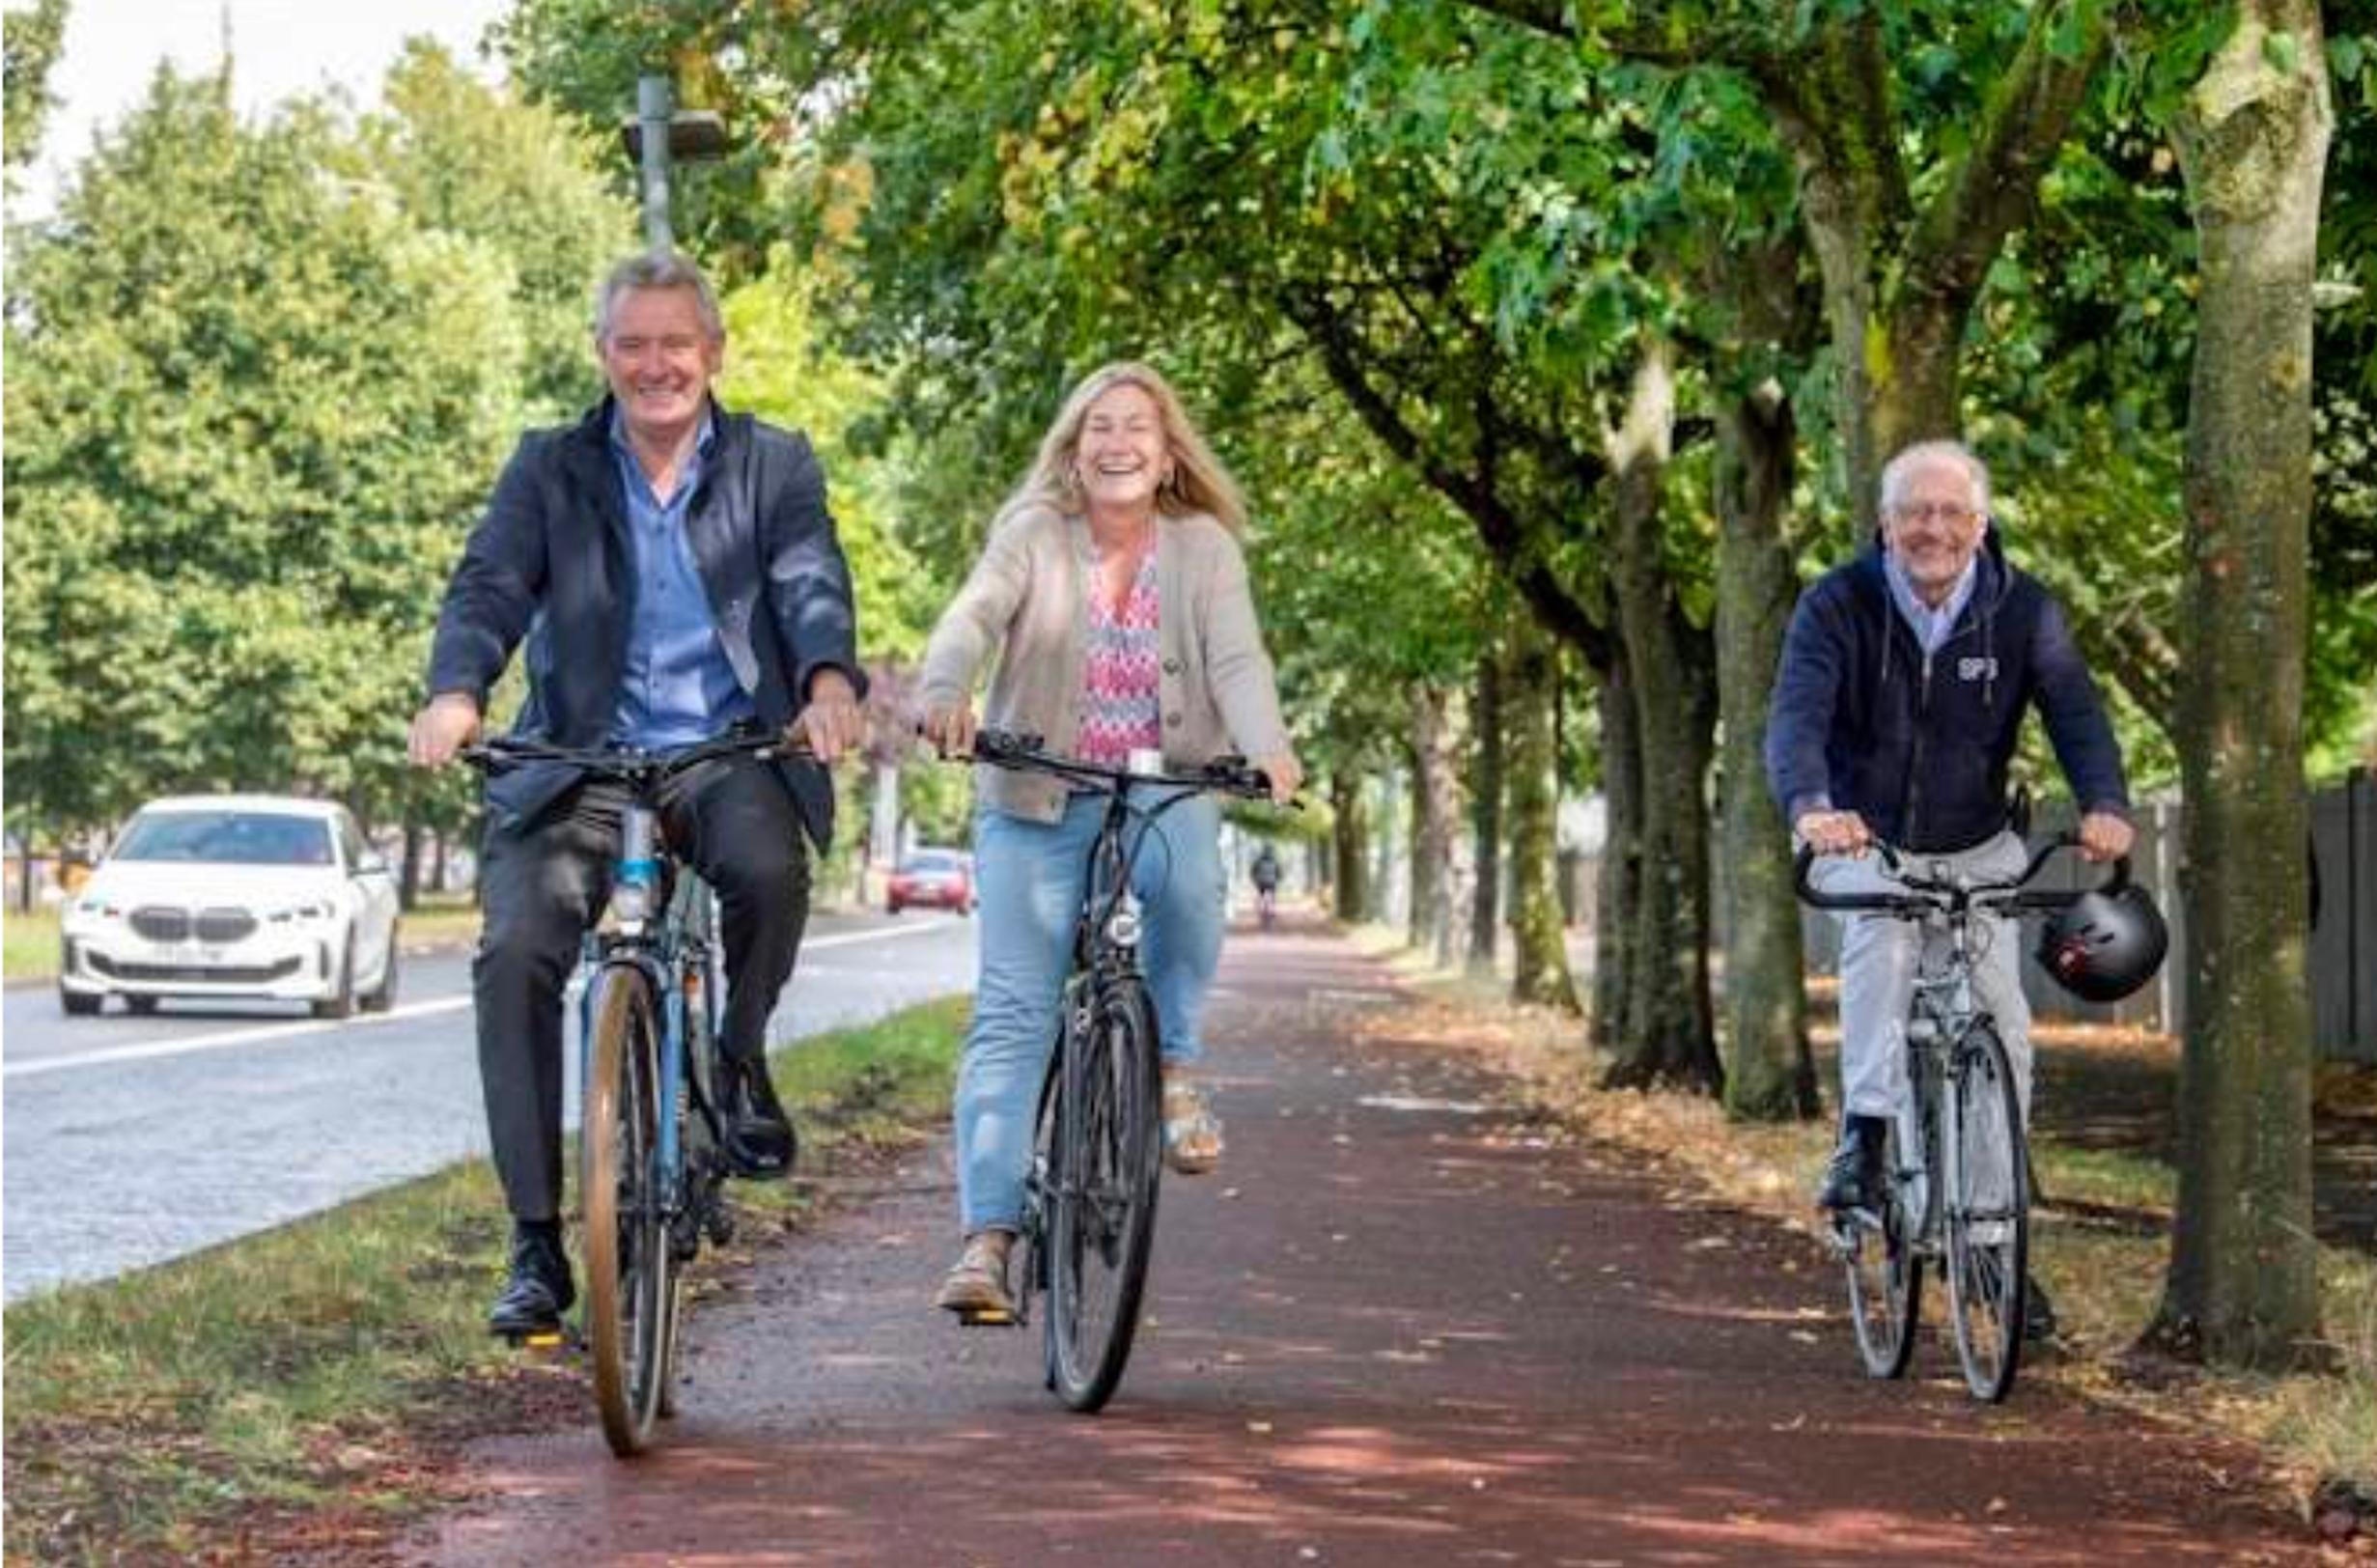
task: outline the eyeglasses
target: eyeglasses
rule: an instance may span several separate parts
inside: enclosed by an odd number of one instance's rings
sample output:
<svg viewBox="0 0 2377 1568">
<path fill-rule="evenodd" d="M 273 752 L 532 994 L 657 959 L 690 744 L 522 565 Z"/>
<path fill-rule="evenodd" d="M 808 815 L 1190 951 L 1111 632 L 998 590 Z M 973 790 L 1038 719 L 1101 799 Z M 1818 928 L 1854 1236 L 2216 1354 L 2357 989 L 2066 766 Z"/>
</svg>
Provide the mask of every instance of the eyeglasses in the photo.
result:
<svg viewBox="0 0 2377 1568">
<path fill-rule="evenodd" d="M 1889 509 L 1892 517 L 1901 522 L 1919 523 L 1938 522 L 1950 525 L 1966 525 L 1980 516 L 1972 507 L 1950 503 L 1900 504 Z"/>
</svg>

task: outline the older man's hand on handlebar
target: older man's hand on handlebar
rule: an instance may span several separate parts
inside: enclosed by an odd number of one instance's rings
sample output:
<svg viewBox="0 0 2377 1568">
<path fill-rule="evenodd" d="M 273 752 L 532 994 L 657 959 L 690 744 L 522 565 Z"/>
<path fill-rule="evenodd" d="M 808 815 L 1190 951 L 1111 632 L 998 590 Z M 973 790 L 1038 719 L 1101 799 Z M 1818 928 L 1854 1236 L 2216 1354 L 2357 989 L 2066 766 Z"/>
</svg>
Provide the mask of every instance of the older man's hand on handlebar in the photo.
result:
<svg viewBox="0 0 2377 1568">
<path fill-rule="evenodd" d="M 1860 815 L 1853 811 L 1811 810 L 1803 814 L 1794 825 L 1794 830 L 1802 840 L 1818 854 L 1855 854 L 1869 849 L 1874 837 Z"/>
<path fill-rule="evenodd" d="M 2112 813 L 2099 811 L 2084 815 L 2080 824 L 2077 836 L 2082 856 L 2092 862 L 2103 862 L 2117 859 L 2128 854 L 2134 842 L 2135 830 L 2129 822 Z"/>
</svg>

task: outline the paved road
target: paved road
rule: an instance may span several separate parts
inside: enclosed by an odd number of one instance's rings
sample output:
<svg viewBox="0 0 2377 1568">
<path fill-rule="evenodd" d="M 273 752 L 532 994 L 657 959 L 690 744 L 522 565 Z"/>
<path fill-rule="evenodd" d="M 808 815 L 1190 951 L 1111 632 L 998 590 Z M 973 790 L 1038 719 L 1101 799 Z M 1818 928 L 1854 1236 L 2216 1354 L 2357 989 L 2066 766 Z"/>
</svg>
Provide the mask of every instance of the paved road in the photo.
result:
<svg viewBox="0 0 2377 1568">
<path fill-rule="evenodd" d="M 5 1119 L 4 1258 L 0 1277 L 7 1299 L 64 1282 L 105 1277 L 289 1220 L 487 1150 L 463 954 L 409 956 L 398 1007 L 387 1017 L 314 1022 L 298 1010 L 194 1002 L 140 1019 L 111 1009 L 97 1020 L 66 1020 L 47 988 L 6 993 L 0 1094 Z M 813 924 L 795 981 L 770 1028 L 779 1043 L 971 986 L 972 925 L 954 916 L 822 916 Z"/>
<path fill-rule="evenodd" d="M 1833 1273 L 1804 1237 L 1674 1191 L 1619 1150 L 1565 1145 L 1496 1106 L 1503 1088 L 1485 1065 L 1414 1024 L 1384 973 L 1318 935 L 1233 938 L 1215 1026 L 1230 1154 L 1216 1178 L 1165 1181 L 1150 1318 L 1116 1403 L 1094 1420 L 1066 1414 L 1040 1387 L 1036 1334 L 956 1329 L 927 1304 L 954 1244 L 945 1145 L 888 1180 L 881 1199 L 775 1251 L 694 1310 L 680 1415 L 656 1453 L 629 1465 L 609 1457 L 585 1400 L 543 1432 L 473 1442 L 452 1461 L 478 1500 L 397 1543 L 400 1559 L 467 1568 L 633 1565 L 2220 1565 L 2317 1562 L 2243 1454 L 2032 1383 L 2000 1410 L 1973 1407 L 1935 1340 L 1909 1383 L 1872 1384 L 1855 1371 Z"/>
</svg>

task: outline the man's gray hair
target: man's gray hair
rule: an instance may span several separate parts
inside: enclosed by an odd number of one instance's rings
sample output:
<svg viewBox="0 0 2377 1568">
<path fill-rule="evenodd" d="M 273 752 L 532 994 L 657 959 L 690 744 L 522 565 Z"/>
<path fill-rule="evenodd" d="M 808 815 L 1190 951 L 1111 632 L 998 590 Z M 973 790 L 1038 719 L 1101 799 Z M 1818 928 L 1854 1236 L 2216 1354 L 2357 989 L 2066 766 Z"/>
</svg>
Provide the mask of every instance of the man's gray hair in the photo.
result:
<svg viewBox="0 0 2377 1568">
<path fill-rule="evenodd" d="M 595 299 L 594 330 L 597 344 L 607 342 L 618 301 L 629 292 L 643 290 L 682 289 L 692 292 L 704 332 L 713 343 L 723 341 L 725 331 L 717 297 L 708 278 L 694 263 L 674 252 L 640 253 L 615 264 L 599 288 Z"/>
<path fill-rule="evenodd" d="M 1942 438 L 1916 442 L 1902 449 L 1884 466 L 1880 483 L 1880 504 L 1885 513 L 1894 510 L 1903 498 L 1909 473 L 1918 465 L 1945 459 L 1962 463 L 1972 480 L 1976 509 L 1985 516 L 1990 513 L 1991 484 L 1988 467 L 1969 446 L 1958 440 Z"/>
</svg>

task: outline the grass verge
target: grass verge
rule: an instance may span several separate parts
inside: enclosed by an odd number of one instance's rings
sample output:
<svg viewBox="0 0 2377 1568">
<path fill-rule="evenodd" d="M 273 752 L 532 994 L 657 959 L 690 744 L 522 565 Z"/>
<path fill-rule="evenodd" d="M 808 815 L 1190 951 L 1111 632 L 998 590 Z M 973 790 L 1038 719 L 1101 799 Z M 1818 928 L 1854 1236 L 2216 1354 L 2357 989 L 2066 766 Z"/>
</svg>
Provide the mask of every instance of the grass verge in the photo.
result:
<svg viewBox="0 0 2377 1568">
<path fill-rule="evenodd" d="M 2160 1302 L 2176 1177 L 2169 1166 L 2152 1157 L 2058 1143 L 2049 1128 L 2033 1144 L 2045 1205 L 2035 1214 L 2032 1267 L 2055 1300 L 2063 1330 L 2061 1354 L 2026 1365 L 2023 1373 L 2252 1444 L 2264 1454 L 2309 1515 L 2322 1496 L 2377 1499 L 2377 1258 L 2331 1246 L 2319 1249 L 2324 1330 L 2335 1355 L 2335 1373 L 2272 1377 L 2184 1367 L 2133 1353 Z M 1351 934 L 1359 948 L 1386 963 L 1430 1004 L 1355 1024 L 1485 1049 L 1523 1084 L 1530 1111 L 1568 1134 L 1609 1141 L 1695 1181 L 1720 1201 L 1754 1210 L 1818 1243 L 1809 1200 L 1831 1148 L 1831 1124 L 1758 1125 L 1730 1122 L 1715 1102 L 1683 1094 L 1604 1090 L 1597 1085 L 1603 1063 L 1579 1047 L 1578 1022 L 1507 1004 L 1500 984 L 1436 969 L 1393 932 L 1365 927 Z M 1935 1330 L 1945 1333 L 1935 1290 L 1926 1308 Z M 2042 1050 L 2058 1050 L 2042 1028 Z"/>
<path fill-rule="evenodd" d="M 590 1410 L 574 1371 L 516 1353 L 486 1335 L 483 1312 L 499 1278 L 508 1225 L 490 1166 L 477 1160 L 294 1224 L 124 1278 L 39 1296 L 6 1309 L 5 1546 L 11 1562 L 236 1561 L 315 1536 L 343 1544 L 384 1538 L 463 1483 L 431 1461 L 444 1441 L 549 1422 L 563 1409 Z M 958 999 L 910 1009 L 873 1025 L 809 1040 L 775 1056 L 777 1083 L 802 1127 L 804 1175 L 865 1167 L 943 1115 L 966 1003 Z M 822 1199 L 798 1183 L 732 1189 L 741 1221 L 737 1245 L 695 1265 L 694 1289 L 730 1274 L 757 1245 L 804 1223 Z"/>
<path fill-rule="evenodd" d="M 55 909 L 44 908 L 22 913 L 13 909 L 0 915 L 0 976 L 10 980 L 56 975 L 59 962 L 59 921 Z"/>
</svg>

